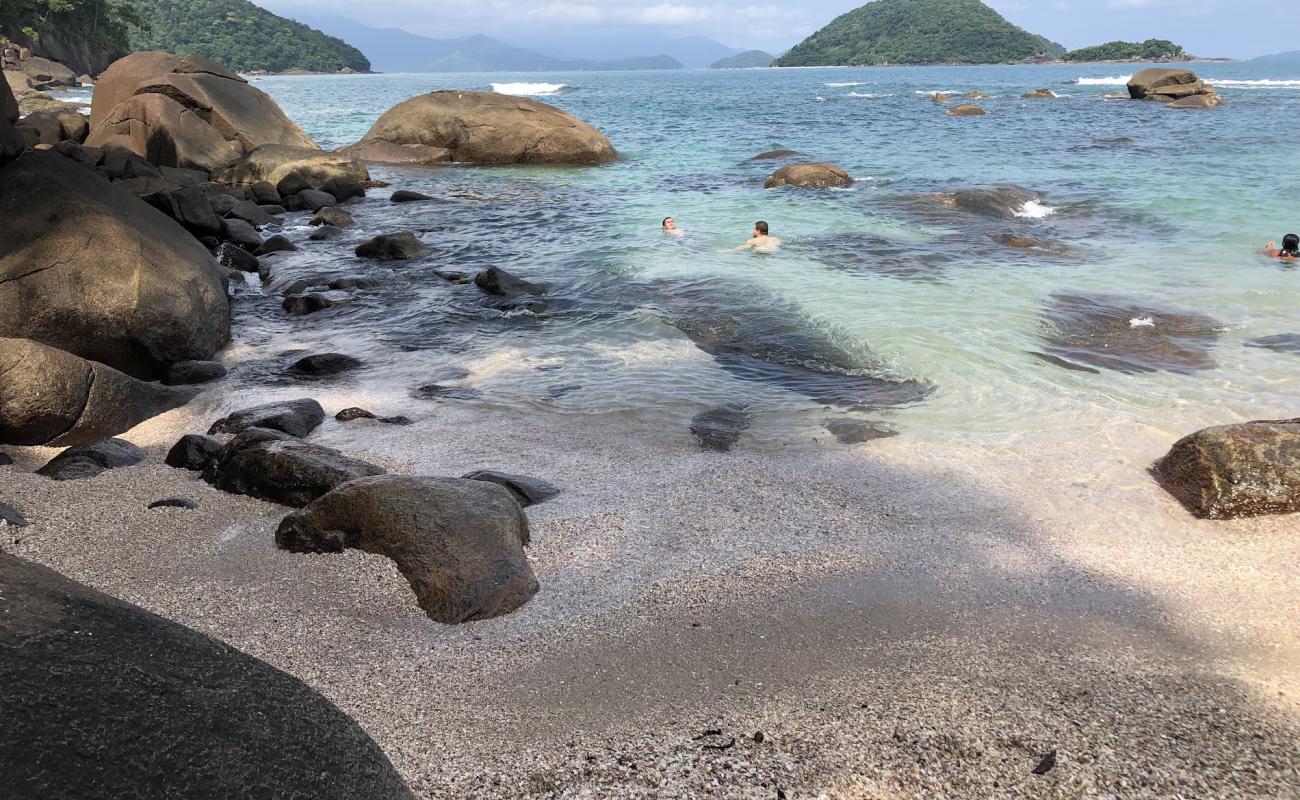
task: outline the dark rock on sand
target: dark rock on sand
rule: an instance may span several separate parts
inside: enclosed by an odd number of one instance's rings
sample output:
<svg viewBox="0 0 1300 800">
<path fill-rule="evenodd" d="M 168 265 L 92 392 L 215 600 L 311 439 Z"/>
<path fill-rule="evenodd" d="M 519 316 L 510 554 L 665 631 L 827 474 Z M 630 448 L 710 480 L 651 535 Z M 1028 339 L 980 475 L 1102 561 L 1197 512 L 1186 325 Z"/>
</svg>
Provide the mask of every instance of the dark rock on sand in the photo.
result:
<svg viewBox="0 0 1300 800">
<path fill-rule="evenodd" d="M 7 453 L 0 452 L 0 466 L 7 466 L 12 465 L 13 462 L 11 457 Z"/>
<path fill-rule="evenodd" d="M 342 236 L 344 232 L 340 228 L 328 224 L 321 225 L 308 236 L 308 239 L 312 241 L 326 241 Z"/>
<path fill-rule="evenodd" d="M 164 460 L 167 465 L 176 468 L 199 472 L 205 469 L 221 450 L 223 446 L 222 442 L 212 437 L 198 434 L 186 434 L 173 445 Z"/>
<path fill-rule="evenodd" d="M 0 338 L 0 443 L 29 446 L 34 445 L 66 446 L 90 443 L 123 432 L 156 415 L 183 405 L 195 395 L 194 390 L 170 388 L 143 382 L 109 367 L 27 339 Z"/>
<path fill-rule="evenodd" d="M 160 375 L 163 365 L 183 360 L 209 358 L 229 340 L 230 320 L 225 273 L 193 236 L 166 215 L 72 161 L 51 152 L 35 152 L 0 170 L 0 336 L 30 338 L 144 379 Z"/>
<path fill-rule="evenodd" d="M 298 360 L 291 366 L 290 371 L 298 375 L 315 376 L 333 375 L 358 369 L 363 365 L 359 359 L 345 354 L 337 353 L 326 353 L 307 356 Z"/>
<path fill-rule="evenodd" d="M 1300 418 L 1287 420 L 1258 421 L 1207 428 L 1183 438 L 1152 468 L 1157 481 L 1196 517 L 1220 519 L 1300 512 Z"/>
<path fill-rule="evenodd" d="M 1250 340 L 1245 343 L 1247 347 L 1267 349 L 1277 352 L 1300 354 L 1300 332 L 1261 337 Z"/>
<path fill-rule="evenodd" d="M 836 165 L 827 163 L 802 163 L 788 165 L 773 172 L 765 181 L 764 188 L 768 189 L 788 186 L 803 188 L 828 188 L 845 187 L 853 184 L 854 180 L 841 168 Z"/>
<path fill-rule="evenodd" d="M 73 480 L 91 478 L 107 470 L 135 465 L 145 460 L 148 454 L 129 442 L 114 438 L 86 445 L 80 445 L 68 448 L 39 469 L 36 473 L 55 480 Z"/>
<path fill-rule="evenodd" d="M 359 419 L 376 419 L 377 415 L 365 409 L 357 407 L 351 407 L 342 410 L 335 415 L 335 418 L 340 421 L 353 421 Z"/>
<path fill-rule="evenodd" d="M 283 432 L 296 437 L 305 437 L 318 427 L 324 420 L 325 415 L 323 409 L 315 399 L 303 398 L 298 400 L 269 403 L 233 412 L 214 423 L 209 430 L 209 434 L 229 433 L 233 434 L 255 427 Z"/>
<path fill-rule="evenodd" d="M 263 428 L 248 428 L 231 439 L 203 472 L 203 479 L 219 489 L 296 507 L 304 506 L 345 482 L 362 477 L 382 474 L 385 470 L 372 464 L 346 456 L 334 449 L 304 442 L 287 434 Z"/>
<path fill-rule="evenodd" d="M 72 581 L 48 569 L 11 555 L 0 554 L 0 686 L 0 763 L 4 764 L 4 795 L 11 798 L 162 800 L 249 797 L 326 800 L 411 800 L 411 795 L 382 751 L 353 720 L 303 682 L 221 642 Z"/>
<path fill-rule="evenodd" d="M 358 257 L 379 260 L 406 260 L 415 258 L 425 253 L 428 248 L 412 233 L 406 232 L 392 234 L 380 235 L 364 242 L 356 248 L 355 253 Z"/>
<path fill-rule="evenodd" d="M 493 470 L 476 470 L 461 477 L 470 480 L 485 481 L 498 484 L 510 490 L 522 507 L 526 507 L 543 502 L 559 494 L 560 490 L 549 483 L 527 476 L 505 473 Z"/>
<path fill-rule="evenodd" d="M 315 213 L 308 223 L 311 226 L 333 226 L 337 228 L 345 228 L 354 225 L 354 219 L 345 211 L 336 207 L 325 207 Z"/>
<path fill-rule="evenodd" d="M 342 300 L 337 300 L 326 295 L 317 293 L 288 295 L 282 302 L 283 309 L 291 315 L 299 316 L 313 313 L 342 304 Z"/>
<path fill-rule="evenodd" d="M 703 449 L 719 452 L 729 452 L 738 441 L 742 433 L 750 427 L 753 417 L 744 406 L 728 405 L 697 414 L 690 423 L 690 431 L 696 438 Z"/>
<path fill-rule="evenodd" d="M 496 296 L 531 295 L 542 295 L 549 289 L 546 285 L 527 281 L 497 267 L 491 267 L 476 274 L 474 280 L 477 287 L 485 293 Z"/>
<path fill-rule="evenodd" d="M 1057 294 L 1044 314 L 1046 353 L 1073 362 L 1128 373 L 1164 371 L 1185 374 L 1216 367 L 1210 351 L 1216 344 L 1222 325 L 1209 317 L 1198 313 L 1142 306 L 1119 298 L 1096 295 Z"/>
<path fill-rule="evenodd" d="M 883 422 L 867 421 L 848 418 L 826 420 L 823 427 L 829 432 L 842 444 L 856 444 L 878 439 L 894 437 L 898 435 L 898 431 Z"/>
<path fill-rule="evenodd" d="M 293 242 L 283 235 L 274 235 L 265 240 L 253 253 L 254 256 L 259 257 L 278 252 L 291 252 L 299 249 Z"/>
<path fill-rule="evenodd" d="M 367 133 L 358 147 L 374 140 L 400 145 L 419 145 L 448 149 L 454 161 L 491 164 L 516 164 L 521 163 L 587 165 L 603 164 L 615 160 L 617 153 L 607 139 L 597 130 L 555 107 L 533 100 L 500 94 L 457 90 L 432 92 L 406 100 L 385 112 Z"/>
<path fill-rule="evenodd" d="M 190 385 L 206 383 L 224 377 L 227 373 L 225 366 L 219 362 L 211 361 L 185 361 L 168 365 L 163 382 L 167 385 Z"/>
<path fill-rule="evenodd" d="M 244 248 L 229 242 L 220 244 L 217 250 L 216 255 L 218 261 L 222 266 L 244 272 L 254 273 L 260 271 L 261 265 L 257 257 Z"/>
<path fill-rule="evenodd" d="M 2 501 L 0 501 L 0 521 L 6 525 L 14 527 L 25 527 L 29 524 L 26 518 L 15 509 Z"/>
<path fill-rule="evenodd" d="M 391 202 L 398 203 L 425 201 L 435 199 L 431 196 L 418 192 L 407 190 L 398 190 L 391 195 Z"/>
<path fill-rule="evenodd" d="M 147 509 L 150 510 L 162 508 L 176 508 L 186 510 L 197 510 L 199 506 L 196 502 L 187 498 L 174 497 L 157 500 L 148 505 Z"/>
<path fill-rule="evenodd" d="M 493 618 L 522 607 L 537 591 L 538 585 L 523 549 L 529 540 L 528 520 L 509 489 L 483 481 L 429 477 L 381 476 L 356 480 L 342 485 L 300 511 L 286 517 L 275 534 L 277 546 L 290 551 L 336 553 L 352 547 L 392 558 L 411 586 L 422 609 L 431 619 L 450 624 Z"/>
</svg>

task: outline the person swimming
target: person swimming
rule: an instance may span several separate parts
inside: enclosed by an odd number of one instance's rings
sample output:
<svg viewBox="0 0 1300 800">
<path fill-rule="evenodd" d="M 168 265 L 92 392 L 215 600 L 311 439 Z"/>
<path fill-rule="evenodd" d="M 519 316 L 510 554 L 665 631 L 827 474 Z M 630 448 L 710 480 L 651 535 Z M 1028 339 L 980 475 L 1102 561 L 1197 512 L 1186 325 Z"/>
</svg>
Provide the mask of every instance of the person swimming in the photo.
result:
<svg viewBox="0 0 1300 800">
<path fill-rule="evenodd" d="M 751 239 L 735 249 L 737 252 L 751 249 L 761 252 L 772 252 L 779 248 L 782 240 L 769 234 L 769 226 L 767 222 L 761 220 L 755 223 Z"/>
<path fill-rule="evenodd" d="M 675 236 L 684 236 L 684 231 L 677 227 L 675 220 L 670 216 L 664 218 L 661 224 L 662 230 L 667 234 Z"/>
<path fill-rule="evenodd" d="M 1281 248 L 1277 248 L 1274 242 L 1269 242 L 1261 252 L 1266 255 L 1281 259 L 1292 260 L 1300 258 L 1300 236 L 1293 233 L 1289 233 L 1284 236 Z"/>
</svg>

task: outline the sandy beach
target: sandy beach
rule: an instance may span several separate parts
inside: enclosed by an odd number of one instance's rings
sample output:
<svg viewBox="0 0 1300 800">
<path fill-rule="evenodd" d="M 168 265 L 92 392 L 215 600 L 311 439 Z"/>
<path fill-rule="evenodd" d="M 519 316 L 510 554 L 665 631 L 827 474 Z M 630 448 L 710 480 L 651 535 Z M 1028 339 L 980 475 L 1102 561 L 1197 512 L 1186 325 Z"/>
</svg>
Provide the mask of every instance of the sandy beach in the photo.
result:
<svg viewBox="0 0 1300 800">
<path fill-rule="evenodd" d="M 724 798 L 1141 797 L 1300 797 L 1300 545 L 1294 516 L 1215 522 L 1193 520 L 1144 473 L 1169 444 L 1167 434 L 1134 423 L 1027 435 L 995 445 L 975 439 L 930 444 L 903 436 L 850 447 L 826 437 L 743 446 L 728 454 L 701 452 L 682 424 L 667 431 L 620 418 L 481 411 L 444 404 L 410 428 L 329 421 L 311 439 L 408 474 L 451 475 L 486 466 L 535 475 L 562 487 L 561 496 L 528 510 L 534 538 L 528 551 L 542 588 L 533 601 L 509 616 L 456 627 L 429 621 L 391 561 L 362 553 L 304 556 L 276 550 L 272 534 L 287 508 L 217 491 L 160 459 L 182 433 L 200 430 L 235 401 L 206 396 L 123 437 L 150 450 L 150 462 L 83 481 L 53 482 L 27 472 L 55 451 L 25 450 L 4 474 L 5 498 L 34 523 L 26 529 L 4 529 L 0 547 L 219 638 L 303 679 L 361 722 L 420 797 L 720 797 Z M 195 499 L 199 510 L 146 510 L 147 503 L 171 495 Z M 377 399 L 317 393 L 327 412 Z"/>
</svg>

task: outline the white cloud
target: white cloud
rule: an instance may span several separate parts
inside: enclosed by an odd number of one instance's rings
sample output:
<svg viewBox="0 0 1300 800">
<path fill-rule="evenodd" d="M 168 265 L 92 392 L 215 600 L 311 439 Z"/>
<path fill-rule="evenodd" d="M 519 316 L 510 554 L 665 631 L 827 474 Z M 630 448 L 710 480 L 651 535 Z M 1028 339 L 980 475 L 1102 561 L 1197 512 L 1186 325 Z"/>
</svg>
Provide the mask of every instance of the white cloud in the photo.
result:
<svg viewBox="0 0 1300 800">
<path fill-rule="evenodd" d="M 553 2 L 527 11 L 529 16 L 546 18 L 586 24 L 593 24 L 603 22 L 606 18 L 605 10 L 598 6 L 585 3 Z"/>
</svg>

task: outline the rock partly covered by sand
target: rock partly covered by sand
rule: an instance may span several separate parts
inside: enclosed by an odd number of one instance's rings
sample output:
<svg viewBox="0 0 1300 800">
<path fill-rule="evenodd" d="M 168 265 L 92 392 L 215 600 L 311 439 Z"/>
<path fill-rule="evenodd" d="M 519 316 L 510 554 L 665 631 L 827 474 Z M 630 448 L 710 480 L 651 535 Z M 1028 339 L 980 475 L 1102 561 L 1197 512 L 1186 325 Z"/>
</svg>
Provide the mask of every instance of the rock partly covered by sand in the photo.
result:
<svg viewBox="0 0 1300 800">
<path fill-rule="evenodd" d="M 134 444 L 120 439 L 107 439 L 95 443 L 70 447 L 66 449 L 38 470 L 37 474 L 61 481 L 91 478 L 105 471 L 139 464 L 147 458 L 147 454 Z"/>
<path fill-rule="evenodd" d="M 65 446 L 89 443 L 121 433 L 158 414 L 185 404 L 194 396 L 195 390 L 172 388 L 143 382 L 106 366 L 27 339 L 0 338 L 0 443 L 26 446 L 39 445 Z"/>
<path fill-rule="evenodd" d="M 378 476 L 345 483 L 303 509 L 285 518 L 276 534 L 276 545 L 291 551 L 336 553 L 352 547 L 392 558 L 411 586 L 421 607 L 431 619 L 450 624 L 493 618 L 517 609 L 534 596 L 539 586 L 523 549 L 529 540 L 528 520 L 509 489 L 486 481 L 412 476 Z"/>
<path fill-rule="evenodd" d="M 4 791 L 12 797 L 81 798 L 129 797 L 150 800 L 179 797 L 199 800 L 248 796 L 309 797 L 319 800 L 409 800 L 411 795 L 385 755 L 352 719 L 303 682 L 221 642 L 72 581 L 51 570 L 11 555 L 0 554 L 0 694 L 0 763 L 4 763 Z"/>
<path fill-rule="evenodd" d="M 526 507 L 543 502 L 559 494 L 559 489 L 546 482 L 536 478 L 492 470 L 476 470 L 461 477 L 470 480 L 485 481 L 501 485 L 510 490 L 522 507 Z"/>
<path fill-rule="evenodd" d="M 768 189 L 788 186 L 804 188 L 832 188 L 849 186 L 854 182 L 847 172 L 837 165 L 826 163 L 801 163 L 784 166 L 772 173 L 765 181 L 764 188 Z"/>
<path fill-rule="evenodd" d="M 1180 439 L 1155 465 L 1153 471 L 1159 483 L 1197 517 L 1219 519 L 1300 512 L 1300 418 L 1286 420 L 1258 421 L 1207 428 Z"/>
<path fill-rule="evenodd" d="M 172 219 L 71 160 L 54 153 L 33 153 L 0 170 L 0 336 L 30 338 L 144 379 L 159 376 L 170 362 L 211 358 L 230 338 L 230 319 L 225 272 L 194 237 Z"/>
<path fill-rule="evenodd" d="M 446 149 L 454 161 L 467 163 L 510 164 L 596 165 L 616 160 L 617 153 L 606 137 L 594 128 L 557 108 L 534 100 L 495 93 L 464 91 L 437 91 L 406 100 L 385 112 L 357 145 L 347 151 L 363 157 L 367 149 L 379 148 L 376 142 L 407 146 L 413 145 Z"/>
</svg>

